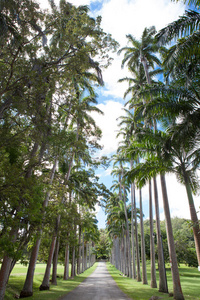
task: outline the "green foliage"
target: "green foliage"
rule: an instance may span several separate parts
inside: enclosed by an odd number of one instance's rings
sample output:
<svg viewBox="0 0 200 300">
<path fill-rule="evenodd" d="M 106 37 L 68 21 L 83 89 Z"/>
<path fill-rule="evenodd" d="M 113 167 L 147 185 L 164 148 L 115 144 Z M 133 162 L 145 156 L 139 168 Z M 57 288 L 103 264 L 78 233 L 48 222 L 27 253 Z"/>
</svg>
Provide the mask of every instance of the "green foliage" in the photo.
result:
<svg viewBox="0 0 200 300">
<path fill-rule="evenodd" d="M 193 267 L 197 267 L 198 265 L 195 248 L 193 232 L 192 231 L 191 225 L 189 220 L 184 219 L 176 217 L 171 219 L 174 236 L 175 246 L 176 248 L 177 260 L 179 264 L 183 263 L 188 266 Z M 165 221 L 161 221 L 161 229 L 163 248 L 164 253 L 165 263 L 169 263 L 169 256 L 167 238 L 165 223 Z M 150 254 L 149 231 L 149 220 L 145 220 L 144 222 L 145 240 L 145 247 L 147 258 L 148 259 L 150 259 Z M 155 244 L 157 244 L 156 233 L 155 234 Z M 156 250 L 156 257 L 157 255 L 157 247 Z"/>
<path fill-rule="evenodd" d="M 96 244 L 95 246 L 95 250 L 96 258 L 99 259 L 107 259 L 109 258 L 110 250 L 110 241 L 107 230 L 105 229 L 100 229 L 99 232 L 99 240 Z"/>
<path fill-rule="evenodd" d="M 0 2 L 0 33 L 2 50 L 0 56 L 0 202 L 0 259 L 6 254 L 13 258 L 24 260 L 28 258 L 36 240 L 40 235 L 43 229 L 39 260 L 47 261 L 50 238 L 56 230 L 63 246 L 66 240 L 77 245 L 76 228 L 79 225 L 83 226 L 87 240 L 98 238 L 96 218 L 88 212 L 84 217 L 78 210 L 93 210 L 99 200 L 99 196 L 107 197 L 108 191 L 104 185 L 99 183 L 94 171 L 101 164 L 101 160 L 97 161 L 93 158 L 96 150 L 101 149 L 99 142 L 101 131 L 91 116 L 91 111 L 102 113 L 97 107 L 97 102 L 94 87 L 103 85 L 102 68 L 108 66 L 111 60 L 108 54 L 108 50 L 115 51 L 118 45 L 116 41 L 101 29 L 101 18 L 94 19 L 89 16 L 89 9 L 85 6 L 76 6 L 61 0 L 58 7 L 51 2 L 52 12 L 41 10 L 39 6 L 35 1 L 29 0 L 17 1 L 9 0 Z M 59 160 L 59 166 L 53 174 L 53 165 Z M 60 215 L 61 223 L 56 229 L 56 219 Z M 106 159 L 102 158 L 102 164 L 106 165 Z"/>
</svg>

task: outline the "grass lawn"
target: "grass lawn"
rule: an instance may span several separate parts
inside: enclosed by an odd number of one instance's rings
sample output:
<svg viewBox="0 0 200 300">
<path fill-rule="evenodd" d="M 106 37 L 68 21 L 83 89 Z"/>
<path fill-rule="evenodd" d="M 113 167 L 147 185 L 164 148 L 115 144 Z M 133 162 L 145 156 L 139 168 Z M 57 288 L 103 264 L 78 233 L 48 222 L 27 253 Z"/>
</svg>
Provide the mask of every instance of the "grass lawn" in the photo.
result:
<svg viewBox="0 0 200 300">
<path fill-rule="evenodd" d="M 60 296 L 66 294 L 77 286 L 88 276 L 94 271 L 98 263 L 97 262 L 94 266 L 87 270 L 82 274 L 66 281 L 62 279 L 64 268 L 61 264 L 58 267 L 58 275 L 57 286 L 50 285 L 50 291 L 39 291 L 39 287 L 41 284 L 46 265 L 44 264 L 37 264 L 35 272 L 33 289 L 34 295 L 28 299 L 33 300 L 58 300 Z M 150 262 L 147 262 L 147 269 L 148 285 L 143 285 L 140 281 L 139 283 L 135 280 L 120 275 L 120 271 L 109 263 L 107 265 L 108 270 L 120 288 L 131 298 L 135 300 L 148 300 L 152 296 L 159 296 L 162 300 L 171 299 L 168 294 L 159 293 L 157 289 L 150 288 Z M 200 283 L 200 272 L 195 268 L 191 268 L 181 265 L 179 269 L 182 288 L 185 300 L 200 300 L 200 295 L 199 289 Z M 5 300 L 11 300 L 15 294 L 19 295 L 23 287 L 27 269 L 28 268 L 24 266 L 17 263 L 11 275 L 7 287 Z M 169 292 L 173 291 L 171 271 L 169 265 L 167 265 L 167 276 Z M 157 285 L 158 283 L 158 270 L 157 272 Z"/>
<path fill-rule="evenodd" d="M 109 263 L 107 263 L 107 267 L 109 272 L 123 292 L 127 294 L 131 298 L 135 300 L 149 300 L 153 296 L 157 296 L 163 299 L 174 299 L 170 298 L 168 294 L 158 292 L 158 289 L 152 289 L 150 286 L 150 262 L 147 262 L 147 269 L 148 285 L 143 285 L 142 282 L 138 282 L 135 280 L 120 275 L 120 271 L 113 266 Z M 200 272 L 195 268 L 190 268 L 182 264 L 179 269 L 181 284 L 185 300 L 200 300 Z M 167 276 L 169 292 L 173 292 L 172 278 L 171 273 L 170 267 L 171 266 L 167 265 Z M 157 285 L 158 283 L 158 270 L 157 273 Z"/>
<path fill-rule="evenodd" d="M 58 273 L 57 286 L 51 285 L 49 291 L 39 291 L 39 286 L 41 285 L 46 266 L 45 264 L 37 264 L 36 267 L 33 286 L 33 296 L 27 299 L 34 300 L 57 300 L 61 296 L 66 294 L 77 286 L 87 277 L 94 271 L 97 266 L 97 263 L 95 263 L 94 266 L 88 269 L 83 273 L 79 275 L 74 277 L 74 279 L 70 279 L 66 281 L 62 280 L 64 269 L 65 268 L 61 265 L 58 266 Z M 16 264 L 11 274 L 7 287 L 5 296 L 4 300 L 14 300 L 13 295 L 19 295 L 23 287 L 26 275 L 27 267 L 20 264 Z"/>
</svg>

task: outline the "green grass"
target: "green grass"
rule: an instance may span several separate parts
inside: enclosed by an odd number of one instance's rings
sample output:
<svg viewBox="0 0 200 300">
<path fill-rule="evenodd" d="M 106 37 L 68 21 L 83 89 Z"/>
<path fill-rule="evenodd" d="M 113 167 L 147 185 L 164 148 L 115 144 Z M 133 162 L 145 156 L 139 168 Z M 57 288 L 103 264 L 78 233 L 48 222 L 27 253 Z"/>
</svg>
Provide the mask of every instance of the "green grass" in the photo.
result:
<svg viewBox="0 0 200 300">
<path fill-rule="evenodd" d="M 68 292 L 72 290 L 77 286 L 94 271 L 97 266 L 97 262 L 92 267 L 88 269 L 83 273 L 79 275 L 74 277 L 74 279 L 70 279 L 66 281 L 62 280 L 64 268 L 61 264 L 58 267 L 58 271 L 57 286 L 51 285 L 49 291 L 39 291 L 39 286 L 41 285 L 46 265 L 44 264 L 37 264 L 36 267 L 33 286 L 33 296 L 27 299 L 34 300 L 56 300 L 63 295 L 67 294 Z M 23 287 L 26 275 L 27 267 L 26 267 L 17 263 L 10 276 L 6 291 L 5 300 L 14 300 L 13 295 L 19 295 Z"/>
<path fill-rule="evenodd" d="M 33 289 L 34 295 L 28 299 L 32 300 L 56 300 L 63 295 L 74 289 L 78 285 L 96 269 L 97 262 L 93 267 L 87 270 L 82 274 L 66 281 L 62 279 L 64 268 L 61 264 L 58 267 L 58 275 L 57 286 L 50 285 L 50 291 L 39 291 L 39 287 L 41 284 L 46 265 L 44 264 L 37 264 L 35 272 Z M 150 288 L 150 264 L 151 263 L 147 262 L 147 269 L 148 285 L 144 285 L 140 282 L 138 283 L 137 281 L 120 275 L 120 271 L 113 266 L 109 263 L 107 263 L 108 270 L 120 288 L 131 298 L 135 300 L 148 300 L 152 296 L 159 296 L 162 300 L 171 299 L 167 294 L 159 293 L 158 289 L 154 289 Z M 181 265 L 179 269 L 182 288 L 185 300 L 199 300 L 200 298 L 199 285 L 200 287 L 200 272 L 195 268 L 191 268 Z M 6 293 L 5 300 L 11 300 L 15 294 L 19 295 L 21 290 L 22 290 L 26 274 L 27 268 L 26 267 L 17 263 L 11 275 L 7 287 Z M 173 292 L 172 278 L 169 264 L 167 266 L 167 276 L 168 282 L 169 292 Z M 158 283 L 158 271 L 157 273 L 157 285 Z"/>
<path fill-rule="evenodd" d="M 151 263 L 147 262 L 147 269 L 148 285 L 143 285 L 142 282 L 138 282 L 135 280 L 120 275 L 120 271 L 113 266 L 109 263 L 107 263 L 107 267 L 109 272 L 121 290 L 128 295 L 131 299 L 138 300 L 149 300 L 153 296 L 157 296 L 162 298 L 160 299 L 171 299 L 168 294 L 158 292 L 158 289 L 152 289 L 150 286 L 150 264 Z M 195 268 L 191 268 L 181 265 L 179 269 L 182 289 L 185 299 L 186 300 L 200 300 L 199 284 L 200 286 L 200 272 Z M 167 266 L 167 276 L 169 292 L 173 292 L 172 278 L 170 268 L 171 267 Z M 157 274 L 157 285 L 158 283 L 158 271 Z"/>
</svg>

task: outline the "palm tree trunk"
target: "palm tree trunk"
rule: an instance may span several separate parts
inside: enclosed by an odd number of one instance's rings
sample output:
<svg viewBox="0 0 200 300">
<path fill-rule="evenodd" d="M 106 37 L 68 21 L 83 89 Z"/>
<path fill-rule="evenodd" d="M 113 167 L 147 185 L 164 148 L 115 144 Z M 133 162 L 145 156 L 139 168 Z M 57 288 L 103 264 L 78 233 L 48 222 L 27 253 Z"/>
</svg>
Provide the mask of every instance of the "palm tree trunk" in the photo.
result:
<svg viewBox="0 0 200 300">
<path fill-rule="evenodd" d="M 129 225 L 127 211 L 126 201 L 125 194 L 125 188 L 123 184 L 123 192 L 124 196 L 123 198 L 125 214 L 126 228 L 126 243 L 127 259 L 127 265 L 128 277 L 132 278 L 132 274 L 131 259 L 131 255 L 130 240 L 129 229 Z M 122 174 L 123 176 L 123 172 L 122 170 Z M 121 185 L 121 180 L 120 183 Z"/>
<path fill-rule="evenodd" d="M 154 188 L 154 199 L 155 207 L 156 221 L 157 239 L 158 258 L 159 279 L 159 292 L 168 293 L 168 289 L 166 273 L 165 266 L 163 249 L 162 244 L 162 240 L 160 224 L 160 217 L 159 208 L 158 195 L 157 182 L 155 177 L 153 178 Z"/>
<path fill-rule="evenodd" d="M 124 253 L 123 238 L 123 230 L 122 230 L 120 242 L 121 254 L 121 269 L 120 269 L 123 274 L 125 273 L 124 270 Z"/>
<path fill-rule="evenodd" d="M 12 261 L 12 258 L 8 256 L 4 256 L 3 261 L 1 266 L 0 277 L 0 300 L 3 300 L 4 298 L 6 287 L 8 281 L 10 270 L 11 265 Z"/>
<path fill-rule="evenodd" d="M 156 275 L 155 257 L 154 239 L 153 224 L 153 215 L 152 198 L 152 191 L 151 180 L 149 180 L 149 211 L 150 229 L 150 252 L 151 270 L 151 287 L 153 288 L 157 288 Z"/>
<path fill-rule="evenodd" d="M 173 283 L 173 295 L 175 300 L 184 300 L 184 297 L 182 291 L 179 274 L 177 259 L 176 254 L 172 227 L 170 213 L 168 198 L 166 185 L 165 176 L 164 174 L 160 174 L 162 192 L 163 196 L 163 201 L 164 211 L 165 215 L 166 227 L 168 242 L 169 253 L 171 266 L 172 279 Z"/>
<path fill-rule="evenodd" d="M 78 250 L 77 265 L 77 273 L 78 275 L 82 272 L 80 270 L 81 256 L 81 238 L 82 232 L 81 225 L 79 225 L 79 239 Z"/>
<path fill-rule="evenodd" d="M 125 252 L 126 254 L 125 247 L 125 243 L 124 234 L 125 236 L 124 231 L 124 227 L 122 230 L 122 250 L 123 264 L 123 272 L 122 270 L 123 274 L 126 274 L 126 259 Z"/>
<path fill-rule="evenodd" d="M 133 263 L 132 268 L 132 272 L 133 276 L 132 276 L 135 280 L 136 276 L 136 272 L 135 257 L 135 249 L 134 232 L 134 206 L 135 190 L 135 186 L 133 182 L 131 185 L 131 234 L 132 250 L 132 261 Z"/>
<path fill-rule="evenodd" d="M 53 266 L 52 275 L 52 279 L 51 283 L 54 285 L 57 285 L 57 269 L 58 259 L 59 247 L 60 241 L 59 243 L 59 238 L 57 238 L 55 248 L 53 259 Z"/>
<path fill-rule="evenodd" d="M 136 254 L 137 270 L 137 281 L 140 282 L 141 280 L 140 263 L 140 257 L 139 246 L 138 229 L 137 216 L 136 199 L 135 197 L 134 200 L 134 209 L 135 225 L 135 233 L 136 249 Z"/>
<path fill-rule="evenodd" d="M 39 250 L 41 239 L 40 237 L 36 242 L 35 246 L 33 247 L 29 263 L 29 265 L 27 273 L 25 282 L 22 290 L 20 294 L 20 298 L 31 296 L 33 295 L 33 281 L 36 263 L 37 261 Z M 56 168 L 58 161 L 58 160 L 56 156 L 54 163 L 51 173 L 50 177 L 49 186 L 51 186 L 53 182 L 55 174 Z M 45 199 L 43 205 L 44 208 L 48 206 L 48 202 L 50 197 L 50 191 L 47 191 Z M 38 235 L 41 236 L 42 234 L 42 228 L 41 228 Z"/>
<path fill-rule="evenodd" d="M 5 293 L 6 289 L 6 286 L 8 282 L 13 258 L 8 255 L 4 255 L 1 267 L 0 274 L 0 300 L 3 300 L 4 298 Z M 15 243 L 17 238 L 18 232 L 18 228 L 15 228 L 11 229 L 9 236 L 12 242 Z"/>
<path fill-rule="evenodd" d="M 82 242 L 82 274 L 85 270 L 85 259 L 84 255 L 85 257 L 84 252 L 84 232 L 83 234 L 82 237 L 83 235 Z"/>
<path fill-rule="evenodd" d="M 76 263 L 75 260 L 75 246 L 73 246 L 72 249 L 72 257 L 71 272 L 71 278 L 74 278 L 75 274 Z"/>
<path fill-rule="evenodd" d="M 69 278 L 69 243 L 67 243 L 65 251 L 65 261 L 64 270 L 64 274 L 63 278 L 64 280 L 68 280 Z"/>
<path fill-rule="evenodd" d="M 25 282 L 22 290 L 20 294 L 20 298 L 28 297 L 33 295 L 33 281 L 35 269 L 36 264 L 39 250 L 41 239 L 40 237 L 36 242 L 36 243 L 32 250 L 30 260 Z M 40 236 L 42 233 L 42 229 L 40 232 Z"/>
<path fill-rule="evenodd" d="M 147 280 L 146 263 L 145 245 L 144 232 L 143 216 L 142 199 L 142 192 L 140 188 L 139 192 L 140 206 L 140 219 L 141 235 L 141 250 L 142 266 L 142 278 L 143 284 L 148 284 Z"/>
<path fill-rule="evenodd" d="M 44 277 L 39 289 L 42 290 L 49 290 L 50 287 L 49 284 L 50 275 L 51 267 L 52 262 L 55 248 L 57 237 L 57 235 L 54 235 L 52 239 L 52 242 L 51 243 L 49 255 L 47 263 Z"/>
<path fill-rule="evenodd" d="M 187 175 L 185 171 L 184 177 L 186 190 L 188 198 L 189 203 L 190 213 L 193 228 L 193 232 L 195 243 L 195 245 L 198 262 L 198 266 L 200 266 L 200 233 L 199 222 L 196 211 L 193 198 L 191 187 L 189 183 L 189 180 Z"/>
</svg>

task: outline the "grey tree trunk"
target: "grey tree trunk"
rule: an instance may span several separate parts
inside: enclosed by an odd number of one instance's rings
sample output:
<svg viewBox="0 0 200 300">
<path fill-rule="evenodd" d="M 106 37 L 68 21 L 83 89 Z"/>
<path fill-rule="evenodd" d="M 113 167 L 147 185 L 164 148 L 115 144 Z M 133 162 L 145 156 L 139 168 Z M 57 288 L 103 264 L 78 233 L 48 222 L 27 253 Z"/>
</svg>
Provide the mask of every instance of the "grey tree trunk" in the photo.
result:
<svg viewBox="0 0 200 300">
<path fill-rule="evenodd" d="M 33 281 L 35 269 L 36 264 L 39 250 L 41 239 L 40 237 L 36 242 L 36 243 L 32 250 L 27 273 L 25 282 L 23 288 L 23 289 L 20 294 L 20 298 L 28 297 L 33 295 Z M 40 236 L 42 233 L 42 229 L 40 232 Z"/>
<path fill-rule="evenodd" d="M 142 280 L 143 284 L 148 284 L 147 280 L 146 263 L 145 245 L 144 235 L 144 231 L 143 216 L 142 199 L 142 192 L 140 188 L 139 192 L 140 206 L 140 219 L 141 235 L 141 251 L 142 267 Z"/>
<path fill-rule="evenodd" d="M 163 251 L 162 240 L 160 224 L 160 217 L 159 208 L 158 195 L 157 182 L 155 177 L 153 178 L 154 188 L 154 198 L 155 206 L 156 222 L 157 240 L 158 258 L 159 279 L 159 292 L 168 293 L 168 289 L 166 272 L 165 268 L 164 255 Z"/>
<path fill-rule="evenodd" d="M 57 269 L 58 259 L 59 247 L 60 241 L 59 243 L 59 238 L 57 238 L 55 248 L 53 259 L 53 266 L 52 275 L 52 279 L 51 283 L 54 285 L 57 285 Z"/>
<path fill-rule="evenodd" d="M 135 236 L 134 231 L 134 206 L 135 190 L 135 186 L 133 182 L 131 185 L 131 235 L 132 251 L 132 272 L 133 276 L 131 276 L 135 279 L 137 275 L 136 276 L 136 272 L 135 255 L 135 247 L 134 234 Z"/>
<path fill-rule="evenodd" d="M 69 278 L 69 244 L 67 243 L 65 251 L 65 261 L 64 270 L 64 274 L 63 278 L 64 280 L 68 280 Z"/>
<path fill-rule="evenodd" d="M 3 261 L 1 266 L 0 277 L 0 300 L 3 300 L 4 298 L 6 287 L 9 277 L 9 273 L 12 261 L 12 258 L 7 256 L 4 256 Z"/>
<path fill-rule="evenodd" d="M 40 237 L 36 242 L 36 243 L 32 250 L 27 273 L 25 282 L 22 290 L 20 294 L 20 298 L 32 296 L 33 294 L 33 281 L 36 263 L 37 261 L 39 250 L 41 239 Z M 57 157 L 56 156 L 54 163 L 51 173 L 50 177 L 49 186 L 51 186 L 52 185 L 55 174 L 56 168 L 58 161 Z M 43 205 L 44 208 L 48 206 L 48 202 L 50 197 L 50 190 L 48 190 Z M 41 236 L 43 231 L 41 227 L 39 234 L 39 236 Z"/>
<path fill-rule="evenodd" d="M 132 278 L 132 274 L 131 259 L 131 250 L 129 230 L 129 225 L 127 211 L 126 201 L 125 194 L 125 189 L 124 185 L 122 186 L 123 190 L 124 198 L 123 196 L 124 208 L 125 215 L 126 229 L 126 250 L 127 256 L 126 254 L 127 260 L 127 273 L 128 277 Z M 119 181 L 120 183 L 121 186 L 121 177 Z M 123 175 L 123 167 L 122 169 L 122 177 Z"/>
<path fill-rule="evenodd" d="M 136 249 L 136 254 L 137 270 L 137 281 L 140 282 L 141 280 L 140 263 L 140 258 L 139 245 L 138 230 L 137 215 L 136 200 L 134 197 L 134 209 L 135 225 L 135 233 Z"/>
<path fill-rule="evenodd" d="M 75 271 L 76 267 L 75 256 L 75 246 L 73 246 L 72 249 L 72 256 L 71 271 L 71 278 L 74 278 L 75 274 L 76 276 Z"/>
<path fill-rule="evenodd" d="M 200 266 L 200 233 L 199 222 L 196 211 L 193 198 L 191 187 L 189 181 L 189 179 L 185 170 L 183 170 L 184 174 L 185 185 L 188 199 L 189 203 L 190 214 L 192 223 L 193 233 L 195 242 L 196 254 L 197 254 L 198 266 Z"/>
<path fill-rule="evenodd" d="M 54 235 L 52 239 L 52 243 L 51 243 L 49 255 L 47 263 L 44 277 L 39 289 L 42 290 L 49 290 L 50 286 L 49 284 L 50 276 L 51 266 L 54 253 L 57 237 L 57 234 L 56 236 Z"/>
<path fill-rule="evenodd" d="M 80 270 L 82 269 L 80 268 L 81 262 L 81 236 L 82 234 L 81 225 L 79 225 L 79 241 L 78 250 L 77 265 L 77 272 L 78 276 L 81 272 Z"/>
<path fill-rule="evenodd" d="M 156 275 L 155 257 L 154 239 L 153 224 L 153 214 L 152 197 L 152 193 L 151 180 L 149 180 L 149 211 L 150 229 L 150 252 L 151 270 L 151 287 L 153 288 L 157 288 Z"/>
<path fill-rule="evenodd" d="M 172 279 L 173 283 L 173 295 L 175 300 L 184 300 L 184 297 L 182 291 L 179 274 L 177 259 L 176 254 L 172 227 L 170 213 L 168 198 L 166 185 L 165 176 L 164 174 L 160 174 L 162 192 L 163 196 L 163 200 L 164 210 L 165 215 L 166 227 L 168 242 L 169 253 L 171 266 Z"/>
<path fill-rule="evenodd" d="M 85 260 L 84 245 L 84 232 L 83 234 L 82 237 L 83 235 L 82 240 L 82 274 L 85 270 Z"/>
</svg>

